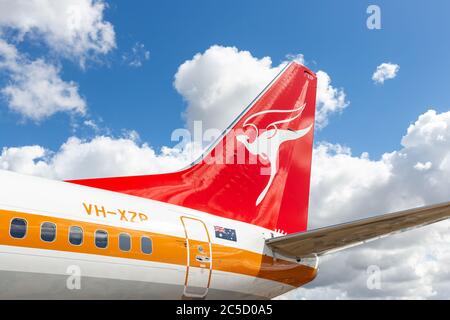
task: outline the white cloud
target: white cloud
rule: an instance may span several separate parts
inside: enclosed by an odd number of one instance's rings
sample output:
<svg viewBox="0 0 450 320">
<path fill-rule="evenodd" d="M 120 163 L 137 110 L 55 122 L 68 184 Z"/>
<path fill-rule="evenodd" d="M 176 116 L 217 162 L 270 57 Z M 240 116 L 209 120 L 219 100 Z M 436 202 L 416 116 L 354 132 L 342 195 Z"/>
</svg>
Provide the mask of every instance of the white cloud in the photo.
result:
<svg viewBox="0 0 450 320">
<path fill-rule="evenodd" d="M 63 81 L 60 75 L 61 71 L 61 64 L 42 58 L 31 58 L 31 55 L 19 52 L 16 48 L 16 44 L 26 40 L 30 45 L 45 43 L 54 58 L 67 57 L 75 60 L 83 66 L 88 58 L 96 59 L 99 54 L 106 54 L 115 47 L 115 36 L 113 26 L 102 17 L 107 4 L 102 0 L 62 0 L 58 1 L 38 0 L 20 0 L 14 1 L 0 0 L 0 70 L 6 75 L 7 83 L 0 90 L 8 105 L 9 109 L 20 114 L 23 118 L 40 121 L 59 112 L 66 112 L 84 115 L 86 111 L 86 103 L 79 93 L 78 85 L 72 81 Z"/>
<path fill-rule="evenodd" d="M 281 70 L 281 66 L 272 68 L 272 61 L 268 56 L 260 59 L 253 57 L 249 51 L 240 51 L 234 47 L 225 47 L 214 45 L 204 52 L 196 54 L 193 59 L 185 62 L 180 66 L 175 76 L 174 86 L 188 103 L 185 115 L 188 126 L 191 127 L 194 120 L 202 120 L 204 128 L 222 129 L 227 127 L 230 123 L 274 77 Z"/>
<path fill-rule="evenodd" d="M 216 45 L 209 48 L 203 53 L 197 53 L 192 59 L 185 62 L 180 66 L 175 76 L 174 86 L 187 102 L 187 108 L 185 116 L 188 127 L 192 128 L 193 121 L 202 120 L 204 128 L 225 129 L 232 121 L 263 89 L 281 70 L 285 62 L 277 66 L 272 66 L 271 57 L 256 58 L 248 51 L 241 51 L 234 47 L 225 47 Z M 329 116 L 344 109 L 348 104 L 345 100 L 345 93 L 341 90 L 332 87 L 329 75 L 323 71 L 318 71 L 317 118 L 317 128 L 323 128 L 327 124 Z M 300 54 L 287 56 L 304 64 L 304 56 Z"/>
<path fill-rule="evenodd" d="M 103 14 L 107 4 L 102 0 L 60 0 L 56 1 L 40 0 L 0 0 L 0 29 L 16 31 L 18 40 L 28 37 L 34 40 L 43 39 L 50 49 L 66 56 L 80 59 L 82 65 L 87 57 L 108 53 L 116 46 L 114 29 L 111 23 L 104 20 Z"/>
<path fill-rule="evenodd" d="M 417 121 L 409 127 L 401 142 L 402 148 L 382 156 L 380 160 L 370 160 L 366 154 L 359 157 L 351 155 L 350 150 L 337 145 L 319 144 L 314 151 L 311 189 L 310 228 L 315 228 L 428 204 L 450 201 L 450 149 L 447 142 L 450 137 L 450 112 L 438 114 L 432 109 L 418 117 Z M 450 251 L 448 247 L 450 222 L 446 221 L 413 231 L 393 236 L 328 256 L 322 259 L 318 276 L 315 281 L 305 287 L 287 295 L 287 297 L 318 299 L 325 298 L 448 298 L 450 294 Z M 381 290 L 369 290 L 366 285 L 367 277 L 366 269 L 371 265 L 378 265 L 381 270 Z"/>
<path fill-rule="evenodd" d="M 8 148 L 3 148 L 2 152 L 0 156 L 0 169 L 13 171 L 18 172 L 25 174 L 40 176 L 49 176 L 48 167 L 45 159 L 44 159 L 46 152 L 44 148 L 40 146 L 35 145 L 35 146 L 14 147 Z"/>
<path fill-rule="evenodd" d="M 150 53 L 145 47 L 145 45 L 139 42 L 136 42 L 132 48 L 131 51 L 122 55 L 122 60 L 132 67 L 140 67 L 143 65 L 144 61 L 146 61 L 150 59 Z"/>
<path fill-rule="evenodd" d="M 41 120 L 58 112 L 71 112 L 84 114 L 86 110 L 86 103 L 79 93 L 77 84 L 71 81 L 67 82 L 61 79 L 59 67 L 48 63 L 42 59 L 32 60 L 27 59 L 24 55 L 20 54 L 14 46 L 0 39 L 0 70 L 9 75 L 9 83 L 3 88 L 0 91 L 6 99 L 11 110 L 20 114 L 24 117 L 37 121 Z"/>
<path fill-rule="evenodd" d="M 334 88 L 331 84 L 331 78 L 326 72 L 319 70 L 317 73 L 317 96 L 316 125 L 318 129 L 322 129 L 328 124 L 328 120 L 331 114 L 335 113 L 339 113 L 343 111 L 349 104 L 345 99 L 346 97 L 345 92 L 341 89 Z"/>
<path fill-rule="evenodd" d="M 40 146 L 32 146 L 3 148 L 0 158 L 0 169 L 8 170 L 50 178 L 59 179 L 72 179 L 81 178 L 147 174 L 165 172 L 179 169 L 189 164 L 200 151 L 190 144 L 183 149 L 164 147 L 158 152 L 145 143 L 139 143 L 139 138 L 136 132 L 132 131 L 122 137 L 116 138 L 105 136 L 98 136 L 90 140 L 82 140 L 76 137 L 70 137 L 55 153 Z"/>
<path fill-rule="evenodd" d="M 376 71 L 374 72 L 372 76 L 372 80 L 376 83 L 381 84 L 383 84 L 385 80 L 392 79 L 396 77 L 400 67 L 398 64 L 388 63 L 383 63 L 378 66 L 377 67 Z"/>
</svg>

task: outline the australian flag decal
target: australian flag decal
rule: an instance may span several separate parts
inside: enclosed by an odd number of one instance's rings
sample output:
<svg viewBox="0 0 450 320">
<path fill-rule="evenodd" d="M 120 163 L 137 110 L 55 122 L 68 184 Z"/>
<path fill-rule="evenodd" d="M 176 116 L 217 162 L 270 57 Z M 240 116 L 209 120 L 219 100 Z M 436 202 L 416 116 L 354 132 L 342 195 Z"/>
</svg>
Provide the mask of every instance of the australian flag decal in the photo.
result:
<svg viewBox="0 0 450 320">
<path fill-rule="evenodd" d="M 215 231 L 215 235 L 217 239 L 218 238 L 233 241 L 237 241 L 236 232 L 234 229 L 225 228 L 220 226 L 216 226 L 214 227 Z"/>
</svg>

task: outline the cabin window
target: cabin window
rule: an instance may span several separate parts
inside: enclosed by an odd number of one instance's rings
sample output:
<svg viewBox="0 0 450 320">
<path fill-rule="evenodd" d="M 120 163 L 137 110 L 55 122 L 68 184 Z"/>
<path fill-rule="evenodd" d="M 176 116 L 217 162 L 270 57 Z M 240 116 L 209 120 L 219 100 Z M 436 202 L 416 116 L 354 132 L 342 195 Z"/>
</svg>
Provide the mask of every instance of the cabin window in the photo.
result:
<svg viewBox="0 0 450 320">
<path fill-rule="evenodd" d="M 152 240 L 150 238 L 146 237 L 141 237 L 141 249 L 144 254 L 151 254 L 152 252 Z"/>
<path fill-rule="evenodd" d="M 75 245 L 81 245 L 83 241 L 83 231 L 81 227 L 76 226 L 72 226 L 70 227 L 69 236 L 69 240 L 70 244 Z"/>
<path fill-rule="evenodd" d="M 52 242 L 55 240 L 56 236 L 56 225 L 53 223 L 49 222 L 45 222 L 41 224 L 41 240 L 45 241 L 46 242 Z"/>
<path fill-rule="evenodd" d="M 102 230 L 97 230 L 95 233 L 95 245 L 99 248 L 106 248 L 108 245 L 108 234 L 106 231 Z"/>
<path fill-rule="evenodd" d="M 27 230 L 27 224 L 26 220 L 19 218 L 15 218 L 11 221 L 10 228 L 10 233 L 11 237 L 16 238 L 24 238 L 26 234 Z"/>
<path fill-rule="evenodd" d="M 130 235 L 125 233 L 121 233 L 119 236 L 119 246 L 120 250 L 125 251 L 130 251 L 131 247 L 131 239 Z"/>
</svg>

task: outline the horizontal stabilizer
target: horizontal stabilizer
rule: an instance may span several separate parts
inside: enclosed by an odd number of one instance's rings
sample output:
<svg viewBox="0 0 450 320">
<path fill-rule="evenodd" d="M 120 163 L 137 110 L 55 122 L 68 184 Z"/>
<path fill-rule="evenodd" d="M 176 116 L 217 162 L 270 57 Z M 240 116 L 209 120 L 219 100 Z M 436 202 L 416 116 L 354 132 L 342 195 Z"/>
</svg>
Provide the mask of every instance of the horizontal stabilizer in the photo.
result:
<svg viewBox="0 0 450 320">
<path fill-rule="evenodd" d="M 347 223 L 322 228 L 305 232 L 301 232 L 279 237 L 269 239 L 265 242 L 274 252 L 278 252 L 289 257 L 299 258 L 325 254 L 337 251 L 383 237 L 389 235 L 420 227 L 444 220 L 450 217 L 450 202 L 424 207 L 423 207 L 382 215 Z"/>
</svg>

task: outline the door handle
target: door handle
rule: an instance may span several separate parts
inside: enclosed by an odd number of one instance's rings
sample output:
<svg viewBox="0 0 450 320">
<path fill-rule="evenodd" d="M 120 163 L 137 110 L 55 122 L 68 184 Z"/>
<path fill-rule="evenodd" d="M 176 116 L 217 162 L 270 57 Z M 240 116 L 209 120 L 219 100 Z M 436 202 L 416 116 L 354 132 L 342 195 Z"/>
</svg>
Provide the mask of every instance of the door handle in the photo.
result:
<svg viewBox="0 0 450 320">
<path fill-rule="evenodd" d="M 194 258 L 199 262 L 208 263 L 210 262 L 210 257 L 207 256 L 198 255 Z"/>
</svg>

